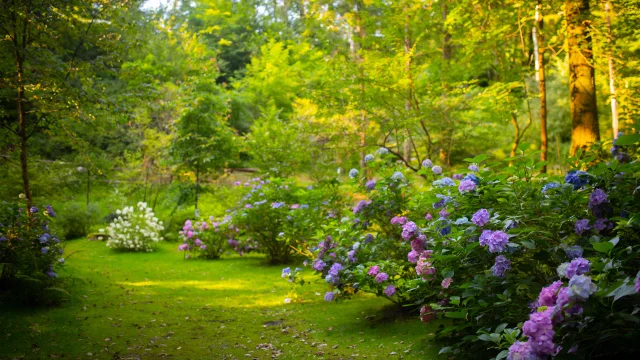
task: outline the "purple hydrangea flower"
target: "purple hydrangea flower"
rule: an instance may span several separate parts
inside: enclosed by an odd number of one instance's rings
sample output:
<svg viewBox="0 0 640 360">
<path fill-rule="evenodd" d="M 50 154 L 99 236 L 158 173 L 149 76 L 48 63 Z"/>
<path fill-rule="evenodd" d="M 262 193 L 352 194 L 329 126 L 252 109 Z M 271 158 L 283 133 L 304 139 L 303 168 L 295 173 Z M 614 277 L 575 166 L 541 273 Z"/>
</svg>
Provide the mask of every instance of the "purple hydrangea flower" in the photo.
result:
<svg viewBox="0 0 640 360">
<path fill-rule="evenodd" d="M 414 222 L 410 221 L 408 221 L 403 225 L 401 237 L 405 240 L 409 240 L 417 235 L 419 231 L 417 226 Z"/>
<path fill-rule="evenodd" d="M 575 233 L 578 235 L 582 235 L 583 233 L 591 228 L 589 225 L 589 220 L 587 219 L 580 219 L 582 220 L 577 220 L 575 224 Z"/>
<path fill-rule="evenodd" d="M 439 213 L 439 218 L 442 219 L 446 219 L 450 215 L 445 206 Z"/>
<path fill-rule="evenodd" d="M 57 278 L 58 276 L 51 268 L 46 271 L 46 275 L 51 278 Z"/>
<path fill-rule="evenodd" d="M 432 265 L 432 264 L 429 260 L 433 252 L 434 251 L 428 250 L 422 253 L 419 258 L 415 269 L 417 274 L 422 276 L 426 276 L 435 274 L 436 270 Z"/>
<path fill-rule="evenodd" d="M 640 274 L 639 274 L 636 279 L 635 285 L 635 289 L 636 293 L 640 293 Z"/>
<path fill-rule="evenodd" d="M 442 173 L 442 168 L 440 166 L 436 165 L 432 167 L 432 172 L 437 175 L 443 174 Z"/>
<path fill-rule="evenodd" d="M 47 254 L 49 250 L 47 247 L 43 247 L 42 249 L 41 247 L 41 251 L 43 254 Z"/>
<path fill-rule="evenodd" d="M 461 180 L 463 179 L 465 175 L 463 174 L 453 174 L 452 177 L 454 180 Z"/>
<path fill-rule="evenodd" d="M 376 282 L 381 283 L 388 280 L 389 278 L 388 274 L 381 272 L 382 273 L 378 273 L 375 278 Z"/>
<path fill-rule="evenodd" d="M 479 166 L 478 168 L 477 164 L 472 164 L 468 166 L 468 168 L 470 171 L 477 172 L 479 171 Z"/>
<path fill-rule="evenodd" d="M 608 226 L 608 220 L 604 218 L 600 218 L 596 220 L 593 227 L 600 232 L 601 231 L 605 230 Z"/>
<path fill-rule="evenodd" d="M 374 180 L 368 180 L 365 185 L 366 189 L 371 190 L 373 190 L 374 189 L 376 185 L 376 181 Z"/>
<path fill-rule="evenodd" d="M 481 227 L 487 224 L 490 218 L 490 216 L 489 212 L 485 209 L 479 209 L 472 217 L 472 222 L 476 225 Z"/>
<path fill-rule="evenodd" d="M 45 214 L 53 218 L 54 217 L 56 217 L 56 214 L 53 209 L 51 205 L 46 205 L 46 209 Z"/>
<path fill-rule="evenodd" d="M 336 295 L 332 292 L 327 292 L 324 297 L 324 300 L 328 302 L 332 302 L 334 300 L 335 296 Z"/>
<path fill-rule="evenodd" d="M 367 234 L 365 237 L 364 241 L 365 243 L 369 243 L 373 241 L 373 235 L 371 234 Z"/>
<path fill-rule="evenodd" d="M 504 277 L 506 273 L 510 268 L 511 270 L 511 261 L 504 256 L 500 255 L 495 258 L 495 262 L 492 268 L 491 269 L 494 276 L 499 277 Z"/>
<path fill-rule="evenodd" d="M 535 354 L 531 348 L 531 342 L 526 342 L 517 341 L 509 347 L 509 351 L 507 356 L 507 360 L 540 360 L 543 358 Z"/>
<path fill-rule="evenodd" d="M 356 254 L 355 250 L 350 250 L 347 254 L 348 258 L 350 262 L 355 263 L 357 259 L 356 258 Z"/>
<path fill-rule="evenodd" d="M 603 203 L 607 202 L 607 194 L 601 189 L 596 189 L 590 194 L 589 201 L 589 208 L 592 209 Z"/>
<path fill-rule="evenodd" d="M 426 242 L 426 236 L 422 234 L 415 239 L 411 241 L 411 245 L 412 249 L 413 250 L 419 253 L 423 252 L 425 250 Z"/>
<path fill-rule="evenodd" d="M 425 216 L 425 218 L 428 222 L 429 221 L 433 220 L 433 218 L 431 214 L 429 213 L 428 212 Z"/>
<path fill-rule="evenodd" d="M 396 292 L 396 288 L 392 285 L 388 285 L 384 290 L 384 294 L 388 297 L 389 297 L 393 296 Z"/>
<path fill-rule="evenodd" d="M 368 275 L 373 276 L 375 276 L 379 274 L 380 270 L 379 266 L 375 265 L 373 266 L 371 266 L 368 271 Z"/>
<path fill-rule="evenodd" d="M 557 298 L 557 294 L 559 290 L 563 285 L 562 281 L 556 281 L 548 286 L 543 288 L 540 293 L 536 305 L 537 307 L 544 306 L 555 306 Z"/>
<path fill-rule="evenodd" d="M 189 245 L 186 243 L 181 244 L 178 248 L 178 250 L 182 251 L 189 250 Z"/>
<path fill-rule="evenodd" d="M 509 238 L 507 234 L 501 231 L 484 230 L 479 238 L 479 242 L 481 246 L 489 246 L 489 252 L 493 253 L 505 251 L 504 250 L 509 241 Z"/>
<path fill-rule="evenodd" d="M 39 211 L 37 207 L 36 206 L 32 206 L 30 209 L 30 213 L 34 214 L 38 212 Z"/>
<path fill-rule="evenodd" d="M 365 207 L 371 204 L 371 201 L 369 201 L 361 200 L 353 209 L 353 214 L 357 214 L 362 211 Z"/>
<path fill-rule="evenodd" d="M 579 300 L 586 300 L 592 294 L 597 290 L 597 285 L 593 284 L 591 278 L 585 275 L 575 275 L 570 279 L 569 284 L 569 294 L 572 299 Z"/>
<path fill-rule="evenodd" d="M 395 217 L 391 219 L 391 224 L 394 225 L 403 225 L 407 222 L 407 218 L 402 216 L 395 216 Z"/>
<path fill-rule="evenodd" d="M 433 162 L 429 159 L 425 159 L 424 161 L 423 159 L 422 165 L 423 167 L 428 168 L 432 168 L 433 166 Z"/>
<path fill-rule="evenodd" d="M 534 353 L 541 355 L 549 355 L 554 354 L 556 350 L 556 346 L 553 341 L 554 333 L 552 319 L 554 309 L 551 308 L 540 312 L 535 312 L 530 315 L 529 320 L 524 323 L 522 330 L 523 330 L 523 334 L 529 337 L 530 346 Z"/>
<path fill-rule="evenodd" d="M 568 266 L 566 272 L 566 277 L 570 279 L 577 275 L 582 275 L 590 271 L 590 262 L 582 257 L 579 257 L 572 260 Z"/>
<path fill-rule="evenodd" d="M 453 279 L 449 277 L 450 278 L 446 278 L 442 281 L 441 286 L 446 289 L 450 286 L 453 280 Z"/>
<path fill-rule="evenodd" d="M 477 185 L 481 184 L 479 179 L 476 175 L 472 173 L 473 174 L 468 174 L 462 179 L 465 180 L 469 180 L 473 182 Z"/>
<path fill-rule="evenodd" d="M 312 266 L 316 271 L 321 271 L 326 267 L 326 263 L 323 261 L 319 259 L 315 261 Z"/>
<path fill-rule="evenodd" d="M 417 251 L 413 250 L 409 252 L 407 256 L 410 263 L 417 263 L 418 259 L 420 254 Z"/>
<path fill-rule="evenodd" d="M 471 180 L 463 180 L 458 187 L 459 192 L 463 193 L 468 192 L 475 191 L 476 189 L 476 184 Z"/>
</svg>

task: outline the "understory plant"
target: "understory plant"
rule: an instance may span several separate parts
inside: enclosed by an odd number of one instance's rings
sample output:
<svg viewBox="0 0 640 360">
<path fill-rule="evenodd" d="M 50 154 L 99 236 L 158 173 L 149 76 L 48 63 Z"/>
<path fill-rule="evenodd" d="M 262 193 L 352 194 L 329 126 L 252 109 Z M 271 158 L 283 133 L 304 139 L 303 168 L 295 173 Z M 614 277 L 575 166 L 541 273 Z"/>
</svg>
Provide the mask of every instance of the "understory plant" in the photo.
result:
<svg viewBox="0 0 640 360">
<path fill-rule="evenodd" d="M 515 157 L 493 162 L 485 154 L 469 159 L 468 171 L 448 176 L 428 159 L 418 173 L 427 180 L 428 187 L 412 184 L 385 159 L 385 151 L 368 158 L 367 164 L 376 171 L 373 178 L 360 177 L 356 169 L 349 175 L 360 186 L 362 197 L 356 201 L 350 215 L 325 223 L 316 238 L 320 243 L 309 251 L 309 265 L 328 283 L 327 302 L 347 298 L 357 291 L 371 292 L 397 302 L 420 308 L 420 320 L 430 321 L 437 317 L 446 317 L 435 336 L 445 344 L 441 352 L 460 357 L 530 359 L 627 355 L 640 351 L 640 346 L 633 340 L 639 336 L 640 286 L 640 192 L 637 135 L 619 137 L 612 150 L 613 158 L 581 153 L 571 160 L 574 169 L 559 177 L 539 173 L 544 163 L 536 160 L 537 153 L 525 153 L 528 144 L 523 144 Z"/>
<path fill-rule="evenodd" d="M 210 217 L 208 222 L 204 220 L 200 221 L 195 221 L 187 220 L 184 225 L 183 229 L 179 233 L 184 242 L 177 248 L 185 253 L 185 258 L 190 257 L 190 253 L 203 258 L 210 259 L 219 259 L 223 251 L 224 246 L 232 239 L 236 229 L 234 225 L 230 223 L 231 216 L 227 216 L 217 222 L 215 218 Z"/>
<path fill-rule="evenodd" d="M 109 225 L 106 229 L 107 239 L 106 246 L 114 249 L 130 251 L 139 251 L 150 252 L 154 250 L 154 245 L 158 242 L 163 240 L 161 233 L 164 228 L 162 223 L 154 214 L 153 210 L 143 202 L 138 202 L 136 207 L 130 206 L 116 211 L 117 216 Z M 101 233 L 106 231 L 104 229 L 100 229 Z"/>
<path fill-rule="evenodd" d="M 245 193 L 236 209 L 231 214 L 233 224 L 239 229 L 235 241 L 254 242 L 258 244 L 258 250 L 266 254 L 271 262 L 278 263 L 285 263 L 290 260 L 296 249 L 310 240 L 324 217 L 328 216 L 331 212 L 330 208 L 337 197 L 335 184 L 325 184 L 316 188 L 298 186 L 293 181 L 282 179 L 272 179 L 264 180 L 256 178 L 243 184 L 239 183 L 235 186 L 241 186 Z"/>
<path fill-rule="evenodd" d="M 50 205 L 40 208 L 35 206 L 27 207 L 25 202 L 15 203 L 10 203 L 3 201 L 0 205 L 0 291 L 17 281 L 21 290 L 34 289 L 30 296 L 37 295 L 43 289 L 51 288 L 57 277 L 56 269 L 64 264 L 62 241 L 49 229 L 51 219 L 57 216 Z"/>
</svg>

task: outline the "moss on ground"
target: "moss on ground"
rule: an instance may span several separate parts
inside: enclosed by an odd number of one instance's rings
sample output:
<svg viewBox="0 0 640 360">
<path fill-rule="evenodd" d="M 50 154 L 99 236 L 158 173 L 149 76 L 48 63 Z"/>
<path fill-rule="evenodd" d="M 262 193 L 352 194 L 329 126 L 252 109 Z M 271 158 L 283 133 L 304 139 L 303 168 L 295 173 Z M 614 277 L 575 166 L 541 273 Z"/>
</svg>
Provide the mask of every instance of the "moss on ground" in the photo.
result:
<svg viewBox="0 0 640 360">
<path fill-rule="evenodd" d="M 155 253 L 119 253 L 106 248 L 104 243 L 78 240 L 67 243 L 67 266 L 60 273 L 66 287 L 71 293 L 66 302 L 55 308 L 26 308 L 5 299 L 0 308 L 0 358 L 55 359 L 242 359 L 247 358 L 268 359 L 276 356 L 281 359 L 320 358 L 328 359 L 375 358 L 435 359 L 438 347 L 430 341 L 435 324 L 426 325 L 416 320 L 416 314 L 408 314 L 392 306 L 388 300 L 362 294 L 347 302 L 327 303 L 322 299 L 327 287 L 318 281 L 299 290 L 299 302 L 283 304 L 290 285 L 280 277 L 282 266 L 268 266 L 261 255 L 227 256 L 220 260 L 184 260 L 174 244 L 161 244 Z"/>
</svg>

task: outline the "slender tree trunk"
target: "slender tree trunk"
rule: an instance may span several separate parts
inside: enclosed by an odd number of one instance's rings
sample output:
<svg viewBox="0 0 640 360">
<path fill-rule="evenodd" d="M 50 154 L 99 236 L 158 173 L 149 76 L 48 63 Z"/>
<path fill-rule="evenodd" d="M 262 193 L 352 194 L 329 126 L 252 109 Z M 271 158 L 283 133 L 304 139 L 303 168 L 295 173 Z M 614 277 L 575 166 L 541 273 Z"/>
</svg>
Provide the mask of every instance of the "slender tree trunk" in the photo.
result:
<svg viewBox="0 0 640 360">
<path fill-rule="evenodd" d="M 592 47 L 589 0 L 566 0 L 567 39 L 568 43 L 570 87 L 570 104 L 572 123 L 572 139 L 571 154 L 574 155 L 578 149 L 586 149 L 592 143 L 600 139 L 597 109 Z"/>
<path fill-rule="evenodd" d="M 611 29 L 611 23 L 610 14 L 611 8 L 610 1 L 607 1 L 605 5 L 606 19 L 607 22 L 609 50 L 608 55 L 609 81 L 610 94 L 611 98 L 612 119 L 612 123 L 613 139 L 617 138 L 619 130 L 618 109 L 616 96 L 615 83 L 615 77 L 613 59 L 613 51 L 612 46 L 613 41 Z"/>
<path fill-rule="evenodd" d="M 361 151 L 360 152 L 360 166 L 365 176 L 368 176 L 365 165 L 364 158 L 366 154 L 366 138 L 368 126 L 368 120 L 364 103 L 365 99 L 364 70 L 362 67 L 362 58 L 359 52 L 363 45 L 365 34 L 361 16 L 362 6 L 361 1 L 356 1 L 356 32 L 359 40 L 357 42 L 353 42 L 352 50 L 357 66 L 358 70 L 360 94 L 360 130 L 359 139 Z"/>
<path fill-rule="evenodd" d="M 545 49 L 543 39 L 543 30 L 544 22 L 542 13 L 542 0 L 538 0 L 538 3 L 536 7 L 536 27 L 533 28 L 534 32 L 534 43 L 537 44 L 537 52 L 535 53 L 537 68 L 537 76 L 539 84 L 540 100 L 540 115 L 541 157 L 541 161 L 547 161 L 548 151 L 547 120 L 547 105 L 546 92 L 545 69 L 544 55 Z M 541 170 L 542 174 L 547 172 L 547 165 L 544 165 Z"/>
<path fill-rule="evenodd" d="M 446 79 L 443 78 L 443 93 L 442 97 L 443 113 L 444 122 L 446 127 L 443 132 L 443 136 L 440 148 L 440 159 L 448 166 L 450 166 L 450 151 L 452 143 L 452 139 L 453 131 L 451 127 L 452 125 L 448 114 L 447 103 L 447 88 Z M 446 22 L 448 15 L 448 8 L 446 0 L 442 3 L 443 9 L 442 16 L 444 32 L 442 54 L 443 64 L 442 75 L 446 74 L 451 55 L 451 35 L 446 28 Z"/>
<path fill-rule="evenodd" d="M 27 203 L 27 207 L 30 208 L 33 202 L 28 171 L 28 166 L 27 143 L 28 137 L 27 133 L 28 121 L 25 112 L 23 100 L 24 98 L 23 69 L 23 60 L 16 48 L 17 82 L 17 109 L 19 124 L 19 152 L 22 178 L 23 182 L 23 190 Z M 26 214 L 29 214 L 28 209 Z"/>
<path fill-rule="evenodd" d="M 516 156 L 516 152 L 519 145 L 521 136 L 520 132 L 520 128 L 515 113 L 512 112 L 511 117 L 511 122 L 514 127 L 515 131 L 514 139 L 510 153 L 510 157 L 512 157 Z M 514 162 L 512 159 L 510 162 L 510 166 L 512 166 Z"/>
<path fill-rule="evenodd" d="M 404 52 L 406 60 L 405 65 L 405 70 L 407 77 L 409 81 L 409 87 L 407 97 L 405 101 L 405 108 L 406 116 L 407 118 L 412 107 L 413 87 L 413 81 L 411 73 L 412 60 L 411 59 L 411 36 L 409 27 L 410 25 L 409 16 L 406 16 L 406 20 L 404 32 Z M 404 142 L 404 146 L 403 153 L 405 160 L 408 164 L 411 160 L 411 156 L 412 152 L 411 149 L 410 130 L 407 126 L 406 133 L 406 138 Z"/>
</svg>

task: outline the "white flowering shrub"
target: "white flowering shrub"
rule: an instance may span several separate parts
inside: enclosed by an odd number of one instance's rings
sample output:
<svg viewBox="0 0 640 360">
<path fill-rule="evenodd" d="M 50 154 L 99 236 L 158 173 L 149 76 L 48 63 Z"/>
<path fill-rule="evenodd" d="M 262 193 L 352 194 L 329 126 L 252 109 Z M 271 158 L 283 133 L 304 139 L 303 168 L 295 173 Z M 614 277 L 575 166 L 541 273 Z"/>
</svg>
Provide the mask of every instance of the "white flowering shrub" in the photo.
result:
<svg viewBox="0 0 640 360">
<path fill-rule="evenodd" d="M 131 251 L 144 251 L 149 252 L 153 251 L 153 244 L 164 239 L 160 233 L 164 230 L 163 223 L 154 214 L 151 208 L 144 202 L 139 202 L 135 208 L 132 206 L 116 211 L 117 217 L 106 229 L 106 233 L 108 234 L 107 247 Z M 104 233 L 104 228 L 99 230 Z"/>
</svg>

